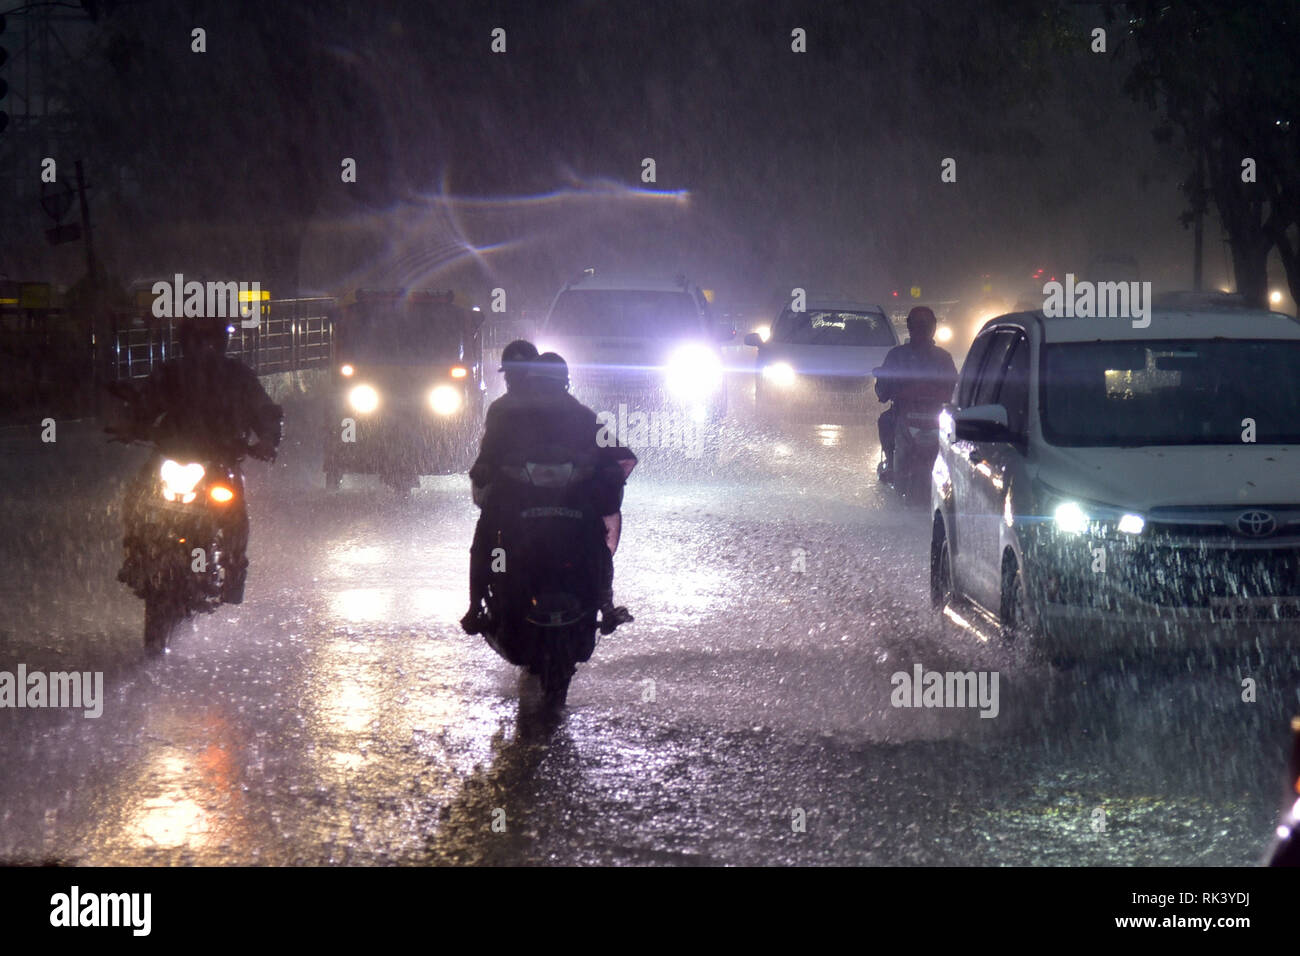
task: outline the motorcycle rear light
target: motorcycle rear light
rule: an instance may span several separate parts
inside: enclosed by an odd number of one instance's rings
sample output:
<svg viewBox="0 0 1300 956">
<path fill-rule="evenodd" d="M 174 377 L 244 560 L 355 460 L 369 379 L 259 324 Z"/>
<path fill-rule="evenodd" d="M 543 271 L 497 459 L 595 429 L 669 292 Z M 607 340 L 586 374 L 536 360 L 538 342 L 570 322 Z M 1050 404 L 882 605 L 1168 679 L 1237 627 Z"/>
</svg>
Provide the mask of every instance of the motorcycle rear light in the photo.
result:
<svg viewBox="0 0 1300 956">
<path fill-rule="evenodd" d="M 213 485 L 209 490 L 209 496 L 214 502 L 222 504 L 230 502 L 234 496 L 233 490 L 223 485 Z"/>
</svg>

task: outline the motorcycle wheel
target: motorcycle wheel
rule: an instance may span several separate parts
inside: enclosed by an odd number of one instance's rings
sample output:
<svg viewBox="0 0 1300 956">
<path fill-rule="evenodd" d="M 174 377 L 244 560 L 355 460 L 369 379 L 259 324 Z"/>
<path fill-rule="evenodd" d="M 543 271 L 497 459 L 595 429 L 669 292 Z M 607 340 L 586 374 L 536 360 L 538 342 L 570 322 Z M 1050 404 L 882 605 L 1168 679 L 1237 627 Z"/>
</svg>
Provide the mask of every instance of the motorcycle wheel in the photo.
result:
<svg viewBox="0 0 1300 956">
<path fill-rule="evenodd" d="M 551 711 L 557 712 L 564 708 L 567 700 L 567 691 L 576 669 L 572 662 L 561 656 L 548 656 L 542 667 L 541 680 L 546 708 Z"/>
<path fill-rule="evenodd" d="M 147 652 L 152 655 L 159 655 L 163 654 L 177 626 L 184 617 L 184 612 L 167 594 L 149 593 L 145 599 L 144 644 Z"/>
</svg>

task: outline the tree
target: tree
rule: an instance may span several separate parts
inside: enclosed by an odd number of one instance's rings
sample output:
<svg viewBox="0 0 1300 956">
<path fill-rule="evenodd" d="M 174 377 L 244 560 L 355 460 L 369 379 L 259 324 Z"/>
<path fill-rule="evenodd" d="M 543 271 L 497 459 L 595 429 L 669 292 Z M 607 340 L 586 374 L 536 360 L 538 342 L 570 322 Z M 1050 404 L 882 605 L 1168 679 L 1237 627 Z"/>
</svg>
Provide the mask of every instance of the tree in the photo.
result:
<svg viewBox="0 0 1300 956">
<path fill-rule="evenodd" d="M 1170 5 L 1165 0 L 1138 0 L 1106 9 L 1111 23 L 1125 10 L 1135 63 L 1124 85 L 1129 95 L 1162 112 L 1165 123 L 1156 129 L 1156 138 L 1167 141 L 1178 135 L 1188 154 L 1188 174 L 1184 187 L 1191 208 L 1184 218 L 1186 224 L 1212 201 L 1229 240 L 1237 289 L 1254 305 L 1264 308 L 1268 302 L 1267 260 L 1271 248 L 1278 247 L 1294 297 L 1300 295 L 1300 178 L 1297 174 L 1297 131 L 1300 127 L 1300 68 L 1294 52 L 1300 48 L 1300 11 L 1291 0 L 1263 0 L 1245 5 L 1233 0 L 1188 0 Z"/>
</svg>

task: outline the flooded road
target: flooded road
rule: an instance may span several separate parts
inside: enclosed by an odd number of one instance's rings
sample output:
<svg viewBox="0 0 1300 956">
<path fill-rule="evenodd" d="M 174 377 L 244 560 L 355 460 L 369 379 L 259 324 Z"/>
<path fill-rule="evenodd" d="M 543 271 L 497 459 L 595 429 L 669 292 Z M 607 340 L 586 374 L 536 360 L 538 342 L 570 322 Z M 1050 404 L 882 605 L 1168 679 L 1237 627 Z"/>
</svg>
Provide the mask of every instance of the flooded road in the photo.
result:
<svg viewBox="0 0 1300 956">
<path fill-rule="evenodd" d="M 553 729 L 539 718 L 540 689 L 456 624 L 465 607 L 469 543 L 476 515 L 465 476 L 430 478 L 405 502 L 375 480 L 350 476 L 339 493 L 323 489 L 309 403 L 288 408 L 285 445 L 277 464 L 247 463 L 252 562 L 245 600 L 184 626 L 163 660 L 143 656 L 140 603 L 118 581 L 121 487 L 147 453 L 105 444 L 93 426 L 68 423 L 53 446 L 13 429 L 4 435 L 0 670 L 104 672 L 103 716 L 67 710 L 0 709 L 0 863 L 55 861 L 85 865 L 228 864 L 1254 864 L 1265 849 L 1275 820 L 1289 716 L 1298 706 L 1295 659 L 1253 665 L 1111 661 L 1059 671 L 983 635 L 936 620 L 928 601 L 928 520 L 875 483 L 875 425 L 758 425 L 742 418 L 725 426 L 717 463 L 681 462 L 647 449 L 627 489 L 615 592 L 637 620 L 602 641 L 573 681 L 566 717 Z M 923 670 L 997 673 L 996 717 L 977 708 L 894 707 L 892 675 Z M 1242 701 L 1244 677 L 1257 681 L 1257 701 Z"/>
</svg>

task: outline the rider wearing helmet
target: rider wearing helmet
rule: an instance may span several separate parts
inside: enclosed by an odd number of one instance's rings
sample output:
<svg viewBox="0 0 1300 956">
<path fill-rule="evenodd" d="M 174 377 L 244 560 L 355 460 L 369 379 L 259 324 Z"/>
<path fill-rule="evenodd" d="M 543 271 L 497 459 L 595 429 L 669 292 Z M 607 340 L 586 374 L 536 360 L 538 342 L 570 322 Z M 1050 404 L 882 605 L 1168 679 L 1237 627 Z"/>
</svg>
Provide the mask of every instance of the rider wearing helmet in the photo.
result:
<svg viewBox="0 0 1300 956">
<path fill-rule="evenodd" d="M 951 398 L 958 375 L 951 355 L 933 342 L 938 322 L 933 311 L 924 305 L 911 308 L 906 320 L 909 337 L 907 342 L 890 350 L 876 376 L 875 391 L 879 401 L 894 403 L 879 416 L 878 425 L 887 474 L 892 472 L 897 421 L 901 412 L 909 410 L 936 410 Z"/>
<path fill-rule="evenodd" d="M 601 628 L 606 633 L 633 619 L 626 609 L 612 605 L 612 551 L 617 545 L 623 482 L 636 458 L 627 448 L 603 449 L 595 443 L 599 428 L 595 413 L 569 394 L 568 365 L 553 351 L 539 356 L 532 344 L 520 340 L 505 347 L 501 369 L 506 373 L 507 394 L 493 403 L 489 410 L 479 456 L 470 471 L 475 501 L 482 509 L 471 549 L 470 608 L 460 623 L 467 633 L 481 633 L 486 623 L 483 605 L 490 568 L 491 526 L 485 519 L 496 469 L 522 448 L 558 446 L 591 456 L 598 464 L 597 479 L 592 483 L 596 511 L 605 518 L 609 557 L 602 589 Z"/>
<path fill-rule="evenodd" d="M 181 445 L 197 449 L 233 449 L 240 458 L 246 453 L 267 461 L 273 459 L 282 435 L 282 408 L 272 400 L 251 368 L 225 354 L 231 328 L 226 319 L 201 317 L 181 319 L 177 335 L 182 355 L 163 364 L 142 384 L 131 404 L 132 421 L 126 431 L 147 432 L 161 447 Z M 226 585 L 225 601 L 233 604 L 242 601 L 247 564 L 248 516 L 243 506 L 230 511 L 229 537 L 232 574 Z M 128 500 L 127 529 L 133 528 L 132 509 L 140 504 L 151 476 L 141 473 Z M 257 442 L 249 448 L 249 434 L 257 436 Z M 128 538 L 124 542 L 128 549 L 134 545 Z"/>
</svg>

